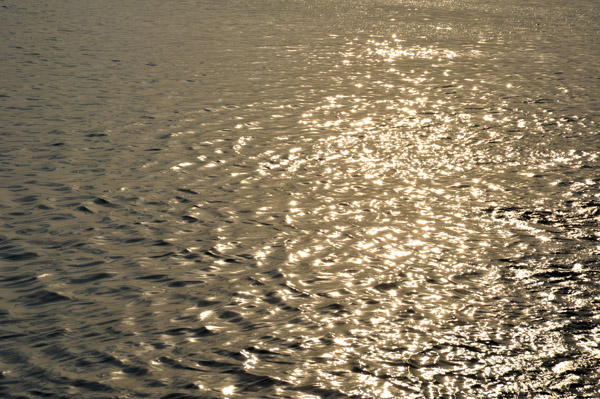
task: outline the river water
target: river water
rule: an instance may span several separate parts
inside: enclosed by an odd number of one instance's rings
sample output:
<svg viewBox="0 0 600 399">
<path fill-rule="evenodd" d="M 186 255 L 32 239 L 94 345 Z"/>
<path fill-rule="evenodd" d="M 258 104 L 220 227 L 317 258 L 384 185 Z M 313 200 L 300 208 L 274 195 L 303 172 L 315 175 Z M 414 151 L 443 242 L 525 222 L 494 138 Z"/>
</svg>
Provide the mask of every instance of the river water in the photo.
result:
<svg viewBox="0 0 600 399">
<path fill-rule="evenodd" d="M 600 398 L 600 6 L 593 0 L 495 0 L 186 0 L 176 1 L 2 0 L 0 8 L 0 396 L 10 398 Z"/>
</svg>

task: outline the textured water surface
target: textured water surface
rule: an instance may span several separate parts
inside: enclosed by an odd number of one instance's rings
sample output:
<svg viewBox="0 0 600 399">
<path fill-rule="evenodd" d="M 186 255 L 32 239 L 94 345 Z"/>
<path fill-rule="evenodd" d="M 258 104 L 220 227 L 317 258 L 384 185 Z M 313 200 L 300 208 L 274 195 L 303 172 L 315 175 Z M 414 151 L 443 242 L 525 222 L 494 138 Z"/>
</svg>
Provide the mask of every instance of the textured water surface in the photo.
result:
<svg viewBox="0 0 600 399">
<path fill-rule="evenodd" d="M 375 0 L 71 1 L 40 2 L 4 0 L 0 8 L 0 397 L 12 398 L 600 398 L 600 130 L 600 9 L 594 1 Z"/>
</svg>

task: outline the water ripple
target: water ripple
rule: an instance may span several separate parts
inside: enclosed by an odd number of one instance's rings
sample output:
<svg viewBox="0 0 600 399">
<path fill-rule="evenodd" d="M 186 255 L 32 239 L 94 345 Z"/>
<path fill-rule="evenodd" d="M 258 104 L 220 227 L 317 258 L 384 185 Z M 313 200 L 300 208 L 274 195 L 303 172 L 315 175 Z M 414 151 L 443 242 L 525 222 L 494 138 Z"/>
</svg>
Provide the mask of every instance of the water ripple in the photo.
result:
<svg viewBox="0 0 600 399">
<path fill-rule="evenodd" d="M 409 0 L 398 2 L 260 0 L 212 4 L 201 2 L 96 5 L 5 3 L 0 20 L 7 29 L 0 72 L 9 78 L 0 85 L 0 353 L 0 395 L 9 398 L 61 397 L 260 398 L 589 397 L 596 395 L 600 361 L 598 317 L 600 185 L 597 98 L 598 10 L 583 1 L 564 4 L 546 0 L 533 4 Z"/>
</svg>

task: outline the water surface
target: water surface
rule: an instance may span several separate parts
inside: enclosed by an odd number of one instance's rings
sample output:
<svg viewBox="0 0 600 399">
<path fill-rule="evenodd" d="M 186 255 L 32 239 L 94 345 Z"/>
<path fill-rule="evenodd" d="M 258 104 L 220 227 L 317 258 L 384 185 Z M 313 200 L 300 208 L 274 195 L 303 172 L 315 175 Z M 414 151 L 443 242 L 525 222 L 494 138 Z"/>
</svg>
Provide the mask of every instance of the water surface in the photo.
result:
<svg viewBox="0 0 600 399">
<path fill-rule="evenodd" d="M 508 398 L 600 398 L 600 289 L 600 176 L 600 66 L 600 9 L 594 1 L 374 0 L 141 1 L 58 1 L 47 3 L 8 0 L 1 2 L 0 127 L 0 392 L 6 398 Z"/>
</svg>

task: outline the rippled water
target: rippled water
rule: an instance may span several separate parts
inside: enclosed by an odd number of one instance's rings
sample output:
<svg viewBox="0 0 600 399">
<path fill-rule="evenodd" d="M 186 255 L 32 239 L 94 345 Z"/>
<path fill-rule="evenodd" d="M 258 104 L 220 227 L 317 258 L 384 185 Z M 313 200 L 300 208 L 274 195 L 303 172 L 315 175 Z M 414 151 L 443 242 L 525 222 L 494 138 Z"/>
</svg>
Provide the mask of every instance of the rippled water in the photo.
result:
<svg viewBox="0 0 600 399">
<path fill-rule="evenodd" d="M 600 8 L 595 1 L 371 0 L 83 1 L 63 0 L 48 2 L 3 0 L 0 4 L 0 185 L 0 395 L 7 398 L 600 398 L 600 158 Z"/>
</svg>

